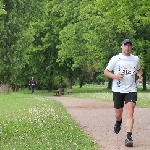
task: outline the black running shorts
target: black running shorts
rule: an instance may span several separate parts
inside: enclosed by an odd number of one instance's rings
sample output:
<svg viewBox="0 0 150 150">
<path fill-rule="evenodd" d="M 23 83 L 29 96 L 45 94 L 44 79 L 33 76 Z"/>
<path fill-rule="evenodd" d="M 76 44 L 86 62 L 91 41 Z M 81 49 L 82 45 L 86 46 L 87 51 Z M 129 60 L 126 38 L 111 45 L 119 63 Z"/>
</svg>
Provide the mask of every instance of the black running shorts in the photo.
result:
<svg viewBox="0 0 150 150">
<path fill-rule="evenodd" d="M 137 92 L 122 93 L 118 92 L 113 92 L 113 98 L 114 104 L 114 108 L 119 109 L 119 108 L 123 108 L 124 106 L 124 102 L 126 105 L 129 101 L 130 102 L 136 103 L 137 99 Z"/>
</svg>

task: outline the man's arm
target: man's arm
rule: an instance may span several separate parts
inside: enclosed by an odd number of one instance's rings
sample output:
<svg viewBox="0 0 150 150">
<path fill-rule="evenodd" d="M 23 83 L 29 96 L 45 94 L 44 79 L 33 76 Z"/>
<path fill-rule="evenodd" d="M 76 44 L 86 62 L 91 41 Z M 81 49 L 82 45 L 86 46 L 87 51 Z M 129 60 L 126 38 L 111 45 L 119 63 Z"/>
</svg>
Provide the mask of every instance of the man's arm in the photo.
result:
<svg viewBox="0 0 150 150">
<path fill-rule="evenodd" d="M 120 80 L 123 78 L 124 74 L 121 72 L 116 75 L 112 73 L 112 72 L 107 69 L 104 70 L 104 75 L 108 77 L 108 78 Z"/>
<path fill-rule="evenodd" d="M 143 72 L 142 73 L 142 69 L 141 67 L 138 71 L 137 69 L 137 74 L 140 78 L 142 76 Z"/>
<path fill-rule="evenodd" d="M 142 76 L 143 72 L 141 67 L 138 71 L 137 69 L 137 76 L 139 77 L 138 82 L 141 83 L 143 82 L 143 77 Z"/>
</svg>

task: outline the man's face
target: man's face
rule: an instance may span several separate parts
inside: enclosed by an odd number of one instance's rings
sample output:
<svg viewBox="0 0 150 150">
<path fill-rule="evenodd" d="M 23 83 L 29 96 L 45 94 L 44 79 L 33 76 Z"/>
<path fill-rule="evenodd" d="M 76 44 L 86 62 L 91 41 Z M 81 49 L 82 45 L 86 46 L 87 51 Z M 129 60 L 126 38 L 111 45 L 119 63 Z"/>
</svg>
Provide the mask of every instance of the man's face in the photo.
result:
<svg viewBox="0 0 150 150">
<path fill-rule="evenodd" d="M 130 56 L 130 54 L 132 50 L 132 45 L 129 43 L 125 43 L 127 44 L 122 45 L 122 54 L 126 56 Z"/>
</svg>

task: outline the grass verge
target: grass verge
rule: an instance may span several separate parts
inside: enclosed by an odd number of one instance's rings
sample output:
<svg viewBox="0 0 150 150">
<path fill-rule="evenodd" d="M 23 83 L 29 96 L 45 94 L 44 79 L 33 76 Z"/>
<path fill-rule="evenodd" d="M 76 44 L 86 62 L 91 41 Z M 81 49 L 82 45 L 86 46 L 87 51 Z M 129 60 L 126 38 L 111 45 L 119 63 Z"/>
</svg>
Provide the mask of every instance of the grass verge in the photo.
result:
<svg viewBox="0 0 150 150">
<path fill-rule="evenodd" d="M 98 146 L 80 127 L 71 117 L 66 111 L 66 109 L 59 102 L 49 99 L 43 97 L 43 96 L 27 94 L 19 93 L 11 93 L 9 94 L 0 94 L 0 104 L 1 102 L 0 109 L 0 149 L 3 150 L 98 150 Z"/>
<path fill-rule="evenodd" d="M 93 100 L 98 100 L 109 101 L 113 101 L 112 91 L 109 88 L 108 90 L 106 84 L 105 86 L 101 85 L 102 86 L 97 85 L 87 84 L 80 88 L 78 87 L 80 86 L 73 86 L 73 93 L 71 94 L 66 94 L 61 96 L 73 97 L 80 98 L 85 98 Z M 148 85 L 147 88 L 149 90 L 145 91 L 142 91 L 142 87 L 140 86 L 138 86 L 138 92 L 137 97 L 138 95 L 137 107 L 146 108 L 150 108 L 150 85 Z M 45 90 L 41 91 L 37 90 L 36 89 L 35 94 L 45 96 L 54 96 L 54 94 L 53 92 L 49 92 Z M 27 89 L 26 89 L 21 91 L 19 91 L 25 94 L 29 94 L 31 92 Z"/>
<path fill-rule="evenodd" d="M 67 94 L 63 96 L 75 97 L 82 98 L 92 99 L 95 100 L 112 101 L 113 101 L 113 98 L 112 91 L 105 86 L 90 85 L 86 85 L 81 88 L 77 87 L 79 86 L 74 86 L 73 89 L 73 93 L 68 95 Z M 146 91 L 142 91 L 142 87 L 140 85 L 138 88 L 137 100 L 138 98 L 137 103 L 136 107 L 137 105 L 137 107 L 146 108 L 150 108 L 150 90 L 149 88 L 150 86 L 147 86 L 148 90 Z"/>
</svg>

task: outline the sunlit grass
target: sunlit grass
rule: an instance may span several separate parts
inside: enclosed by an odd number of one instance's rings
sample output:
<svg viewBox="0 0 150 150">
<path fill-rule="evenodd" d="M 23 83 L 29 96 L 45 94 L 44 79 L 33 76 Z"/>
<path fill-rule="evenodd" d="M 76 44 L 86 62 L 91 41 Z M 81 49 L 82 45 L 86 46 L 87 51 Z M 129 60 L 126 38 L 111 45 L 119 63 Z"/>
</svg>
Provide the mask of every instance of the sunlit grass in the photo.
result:
<svg viewBox="0 0 150 150">
<path fill-rule="evenodd" d="M 0 104 L 1 102 L 0 109 L 0 149 L 3 150 L 73 150 L 77 149 L 90 150 L 98 150 L 98 148 L 94 141 L 84 132 L 82 130 L 79 125 L 75 122 L 67 112 L 65 108 L 57 101 L 56 101 L 36 95 L 17 93 L 11 93 L 9 94 L 0 94 Z"/>
<path fill-rule="evenodd" d="M 108 101 L 112 100 L 112 93 L 107 93 L 109 92 L 103 93 L 105 92 L 101 93 L 75 93 L 67 95 L 67 96 L 72 97 L 85 98 L 89 99 L 98 100 Z"/>
<path fill-rule="evenodd" d="M 98 100 L 109 101 L 113 101 L 113 98 L 112 91 L 105 86 L 91 85 L 86 85 L 81 88 L 78 87 L 80 86 L 74 86 L 73 89 L 73 93 L 68 95 L 67 94 L 63 96 L 72 97 L 85 98 L 89 99 Z M 142 91 L 142 87 L 138 87 L 138 94 L 137 94 L 138 96 L 137 107 L 141 107 L 150 108 L 150 91 L 149 89 L 146 91 Z M 149 86 L 147 87 L 149 88 Z"/>
<path fill-rule="evenodd" d="M 80 88 L 78 87 L 80 86 L 73 86 L 73 93 L 71 94 L 66 94 L 61 96 L 65 96 L 70 97 L 84 98 L 96 100 L 111 101 L 113 101 L 112 92 L 110 89 L 107 89 L 107 85 L 97 85 L 87 84 Z M 138 86 L 138 96 L 137 107 L 141 107 L 150 108 L 150 86 L 147 86 L 147 91 L 142 91 L 142 86 Z M 54 96 L 54 94 L 53 92 L 43 91 L 36 90 L 35 93 L 35 94 L 45 96 Z M 30 91 L 26 89 L 20 92 L 28 94 L 30 93 Z"/>
<path fill-rule="evenodd" d="M 150 108 L 150 92 L 138 92 L 138 97 L 137 106 L 140 107 Z"/>
<path fill-rule="evenodd" d="M 67 112 L 65 108 L 58 102 L 50 99 L 46 96 L 52 96 L 55 94 L 52 92 L 35 90 L 35 94 L 31 95 L 29 89 L 25 89 L 18 92 L 19 93 L 1 94 L 0 95 L 0 149 L 5 150 L 53 150 L 57 149 L 62 150 L 81 150 L 79 149 L 88 150 L 99 150 L 96 144 L 86 133 L 82 131 L 81 127 L 75 122 Z M 90 99 L 95 100 L 112 101 L 112 92 L 106 86 L 86 85 L 81 88 L 78 86 L 73 86 L 73 93 L 69 94 L 61 95 L 64 96 L 82 98 Z M 141 90 L 141 87 L 138 87 L 138 98 L 137 107 L 150 107 L 150 92 L 148 89 L 146 92 Z"/>
</svg>

